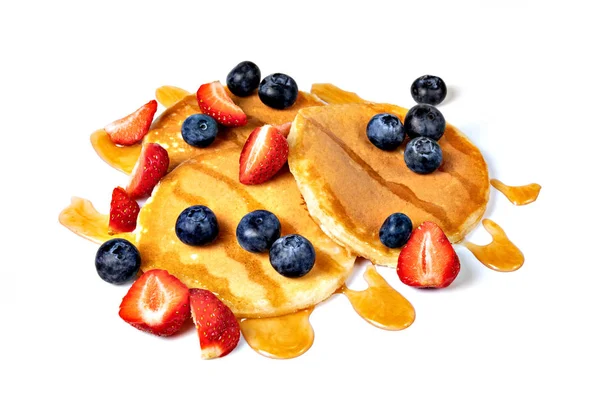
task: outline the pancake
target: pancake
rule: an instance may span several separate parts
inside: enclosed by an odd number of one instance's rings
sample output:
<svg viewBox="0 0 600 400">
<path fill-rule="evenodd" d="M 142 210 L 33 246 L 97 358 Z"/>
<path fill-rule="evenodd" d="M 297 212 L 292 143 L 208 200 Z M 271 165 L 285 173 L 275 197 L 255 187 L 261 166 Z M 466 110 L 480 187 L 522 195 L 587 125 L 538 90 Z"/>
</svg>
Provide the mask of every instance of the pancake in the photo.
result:
<svg viewBox="0 0 600 400">
<path fill-rule="evenodd" d="M 418 175 L 406 167 L 403 157 L 406 141 L 398 151 L 382 151 L 370 143 L 366 135 L 366 126 L 373 115 L 384 112 L 396 114 L 403 122 L 407 109 L 388 104 L 367 103 L 354 94 L 342 91 L 330 85 L 316 85 L 317 94 L 326 101 L 355 103 L 323 106 L 301 110 L 293 123 L 288 140 L 290 146 L 289 167 L 297 182 L 311 215 L 327 235 L 353 252 L 377 264 L 395 267 L 400 249 L 389 249 L 380 242 L 378 234 L 381 225 L 391 213 L 402 212 L 409 216 L 415 227 L 425 221 L 433 221 L 441 227 L 452 242 L 459 242 L 479 222 L 486 208 L 489 195 L 489 177 L 486 163 L 480 151 L 459 130 L 448 124 L 439 143 L 442 149 L 444 161 L 438 170 L 428 175 Z"/>
<path fill-rule="evenodd" d="M 283 110 L 273 109 L 263 104 L 256 93 L 246 97 L 238 97 L 227 91 L 231 98 L 248 116 L 248 123 L 241 127 L 226 128 L 220 125 L 217 137 L 211 145 L 205 148 L 199 148 L 191 146 L 184 141 L 181 134 L 181 126 L 187 117 L 193 114 L 201 113 L 195 95 L 189 95 L 176 103 L 156 119 L 143 141 L 145 143 L 151 142 L 159 144 L 167 150 L 169 154 L 171 170 L 184 161 L 195 156 L 225 149 L 242 147 L 250 133 L 256 128 L 266 124 L 277 125 L 292 122 L 299 110 L 306 107 L 321 105 L 324 104 L 311 94 L 300 92 L 297 100 L 290 108 Z"/>
<path fill-rule="evenodd" d="M 356 256 L 327 237 L 310 217 L 294 178 L 286 167 L 271 180 L 262 185 L 244 186 L 238 182 L 239 148 L 222 146 L 219 151 L 206 152 L 181 164 L 161 181 L 139 213 L 136 241 L 142 257 L 142 271 L 157 268 L 165 269 L 191 287 L 204 288 L 216 293 L 232 310 L 237 317 L 266 317 L 286 314 L 315 305 L 328 297 L 343 284 L 353 267 Z M 287 278 L 278 274 L 270 264 L 268 254 L 256 254 L 245 251 L 238 243 L 235 234 L 237 224 L 247 212 L 263 208 L 274 213 L 282 224 L 282 235 L 297 233 L 309 238 L 316 250 L 316 264 L 308 274 L 300 278 Z M 217 216 L 220 232 L 216 240 L 209 245 L 196 247 L 185 245 L 177 237 L 174 231 L 176 220 L 182 210 L 196 204 L 209 206 Z"/>
</svg>

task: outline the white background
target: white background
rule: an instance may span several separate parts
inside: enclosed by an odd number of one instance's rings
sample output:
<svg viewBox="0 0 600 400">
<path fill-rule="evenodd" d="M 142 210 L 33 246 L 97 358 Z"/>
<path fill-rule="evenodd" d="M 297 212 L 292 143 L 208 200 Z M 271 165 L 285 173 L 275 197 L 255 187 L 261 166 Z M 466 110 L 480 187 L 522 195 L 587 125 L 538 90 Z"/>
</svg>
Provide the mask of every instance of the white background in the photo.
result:
<svg viewBox="0 0 600 400">
<path fill-rule="evenodd" d="M 337 5 L 307 1 L 264 3 L 254 0 L 240 3 L 212 1 L 112 4 L 108 2 L 1 2 L 0 11 L 1 208 L 0 274 L 0 399 L 43 398 L 258 398 L 262 399 L 361 398 L 535 399 L 540 398 L 598 399 L 600 393 L 597 384 L 600 334 L 598 327 L 598 197 L 592 193 L 598 184 L 599 131 L 598 22 L 590 2 L 499 2 L 485 6 L 472 2 L 366 2 Z M 113 186 L 126 184 L 127 178 L 98 160 L 89 143 L 89 133 L 152 99 L 156 87 L 167 84 L 194 90 L 202 83 L 225 78 L 230 69 L 245 58 L 256 62 L 264 74 L 288 72 L 305 91 L 315 82 L 331 82 L 371 100 L 413 106 L 408 87 L 416 77 L 427 73 L 442 76 L 450 88 L 449 99 L 440 107 L 447 120 L 461 129 L 480 147 L 489 164 L 491 176 L 513 185 L 539 182 L 543 188 L 537 203 L 517 208 L 493 190 L 487 215 L 500 224 L 524 253 L 527 261 L 520 271 L 504 274 L 485 269 L 464 247 L 456 246 L 463 268 L 451 289 L 422 292 L 402 285 L 393 270 L 378 270 L 416 306 L 417 322 L 404 332 L 389 332 L 376 329 L 359 318 L 342 296 L 318 306 L 311 318 L 316 335 L 314 346 L 300 358 L 280 362 L 259 356 L 244 343 L 225 359 L 202 361 L 193 329 L 173 339 L 160 339 L 138 332 L 119 319 L 116 310 L 128 287 L 108 285 L 97 277 L 93 262 L 97 246 L 76 236 L 58 224 L 57 216 L 73 194 L 93 200 L 101 211 L 107 211 Z M 481 226 L 468 238 L 482 245 L 490 239 Z M 365 287 L 360 268 L 349 286 Z"/>
</svg>

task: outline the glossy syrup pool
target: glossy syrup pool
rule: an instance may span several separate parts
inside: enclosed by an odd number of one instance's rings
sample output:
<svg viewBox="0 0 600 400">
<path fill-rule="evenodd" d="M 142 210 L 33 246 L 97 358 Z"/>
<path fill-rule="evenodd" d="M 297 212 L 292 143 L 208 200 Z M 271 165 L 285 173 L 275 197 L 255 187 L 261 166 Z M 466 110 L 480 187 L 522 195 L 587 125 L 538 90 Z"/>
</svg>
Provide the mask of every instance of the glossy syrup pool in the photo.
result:
<svg viewBox="0 0 600 400">
<path fill-rule="evenodd" d="M 496 179 L 491 179 L 490 182 L 493 187 L 502 193 L 515 205 L 527 205 L 537 200 L 541 189 L 540 185 L 536 183 L 520 186 L 509 186 Z"/>
<path fill-rule="evenodd" d="M 113 143 L 107 133 L 102 129 L 93 133 L 90 138 L 92 146 L 98 155 L 107 163 L 114 168 L 128 174 L 132 172 L 141 152 L 142 144 L 136 144 L 129 146 L 119 146 Z"/>
<path fill-rule="evenodd" d="M 466 241 L 461 243 L 472 252 L 479 261 L 492 270 L 503 272 L 509 272 L 517 270 L 524 264 L 524 257 L 522 252 L 510 241 L 502 228 L 490 219 L 484 219 L 482 222 L 484 227 L 492 237 L 492 241 L 486 245 L 479 245 Z"/>
</svg>

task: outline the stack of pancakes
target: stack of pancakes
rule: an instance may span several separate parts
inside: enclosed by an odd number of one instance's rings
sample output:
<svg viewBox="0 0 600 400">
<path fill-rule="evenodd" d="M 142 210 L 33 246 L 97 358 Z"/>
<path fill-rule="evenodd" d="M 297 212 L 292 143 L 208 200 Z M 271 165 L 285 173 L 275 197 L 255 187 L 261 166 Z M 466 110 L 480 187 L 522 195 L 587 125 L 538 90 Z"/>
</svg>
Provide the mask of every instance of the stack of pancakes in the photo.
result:
<svg viewBox="0 0 600 400">
<path fill-rule="evenodd" d="M 169 152 L 171 172 L 161 181 L 139 213 L 136 241 L 143 259 L 142 270 L 157 268 L 168 270 L 190 287 L 201 287 L 215 292 L 238 317 L 264 317 L 282 315 L 312 306 L 326 299 L 342 285 L 351 271 L 357 256 L 366 258 L 377 264 L 395 266 L 400 249 L 388 249 L 379 242 L 378 232 L 383 221 L 393 212 L 403 212 L 411 218 L 415 226 L 428 219 L 438 223 L 453 242 L 460 241 L 480 219 L 487 203 L 489 188 L 487 168 L 480 151 L 450 124 L 440 142 L 444 155 L 444 163 L 439 170 L 429 175 L 418 175 L 407 169 L 403 160 L 403 150 L 385 152 L 374 147 L 366 137 L 366 124 L 375 113 L 391 112 L 403 119 L 407 110 L 391 105 L 369 103 L 329 85 L 321 97 L 331 104 L 326 104 L 313 94 L 301 93 L 294 106 L 285 110 L 275 110 L 264 105 L 256 94 L 244 98 L 231 96 L 249 117 L 247 126 L 223 129 L 213 144 L 205 149 L 191 147 L 181 139 L 180 127 L 187 116 L 200 112 L 194 96 L 187 96 L 168 108 L 155 122 L 144 141 L 160 143 Z M 316 263 L 310 273 L 300 278 L 287 278 L 278 274 L 270 264 L 268 254 L 248 253 L 238 245 L 235 234 L 237 224 L 247 212 L 264 208 L 276 214 L 282 225 L 282 235 L 297 233 L 309 238 L 316 250 Z M 277 125 L 294 121 L 289 136 L 290 151 L 288 163 L 273 179 L 260 185 L 246 186 L 238 181 L 239 156 L 246 139 L 252 130 L 265 124 Z M 175 235 L 175 221 L 182 210 L 196 204 L 206 205 L 214 211 L 219 221 L 220 235 L 211 245 L 197 247 L 185 245 Z M 313 91 L 318 92 L 324 86 L 316 86 Z"/>
</svg>

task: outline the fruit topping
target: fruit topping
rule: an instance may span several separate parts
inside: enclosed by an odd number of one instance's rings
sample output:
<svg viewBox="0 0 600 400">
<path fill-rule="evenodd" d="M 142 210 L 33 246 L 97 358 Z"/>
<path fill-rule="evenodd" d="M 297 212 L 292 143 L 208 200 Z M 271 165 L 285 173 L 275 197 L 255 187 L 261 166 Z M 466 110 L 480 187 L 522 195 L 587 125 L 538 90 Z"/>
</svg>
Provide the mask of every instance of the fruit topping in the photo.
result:
<svg viewBox="0 0 600 400">
<path fill-rule="evenodd" d="M 276 240 L 271 247 L 269 254 L 269 258 L 272 265 L 277 272 L 283 276 L 292 278 L 305 276 L 313 267 L 316 259 L 316 254 L 313 246 L 309 240 L 302 236 L 297 234 L 290 234 Z"/>
<path fill-rule="evenodd" d="M 259 253 L 268 251 L 273 243 L 280 237 L 281 231 L 281 224 L 277 217 L 271 212 L 264 210 L 256 210 L 245 215 L 238 224 L 236 231 L 237 240 L 241 247 L 250 252 Z"/>
<path fill-rule="evenodd" d="M 166 271 L 158 269 L 154 269 L 146 272 L 135 281 L 123 299 L 120 306 L 119 315 L 122 319 L 136 328 L 146 332 L 161 336 L 169 336 L 177 333 L 190 315 L 189 292 L 187 286 Z"/>
<path fill-rule="evenodd" d="M 200 86 L 196 94 L 199 107 L 203 113 L 213 117 L 219 123 L 225 126 L 244 126 L 247 122 L 247 118 L 242 109 L 233 102 L 220 82 L 216 81 L 215 82 L 204 84 Z"/>
<path fill-rule="evenodd" d="M 414 172 L 421 174 L 428 174 L 434 172 L 441 164 L 443 160 L 441 148 L 437 142 L 427 137 L 418 137 L 408 141 L 404 154 L 404 159 L 408 168 Z"/>
<path fill-rule="evenodd" d="M 440 139 L 444 133 L 445 127 L 446 126 L 445 119 L 441 112 L 435 107 L 425 104 L 420 104 L 411 108 L 406 115 L 404 122 L 404 125 L 406 133 L 411 139 L 420 136 L 427 137 L 436 141 Z"/>
<path fill-rule="evenodd" d="M 108 125 L 104 128 L 113 143 L 126 146 L 134 144 L 142 140 L 143 138 L 148 132 L 158 105 L 156 100 L 152 100 L 141 107 L 131 114 Z"/>
<path fill-rule="evenodd" d="M 264 78 L 260 83 L 258 92 L 260 100 L 266 105 L 272 108 L 279 109 L 284 109 L 293 105 L 298 97 L 298 87 L 294 79 L 285 74 L 279 73 L 275 73 Z"/>
<path fill-rule="evenodd" d="M 138 249 L 130 242 L 124 239 L 116 238 L 104 242 L 99 248 L 96 254 L 95 260 L 95 264 L 98 275 L 105 281 L 109 283 L 118 284 L 126 282 L 130 280 L 135 276 L 139 269 L 141 264 L 141 258 Z"/>
<path fill-rule="evenodd" d="M 425 75 L 416 79 L 411 86 L 411 94 L 414 100 L 418 103 L 422 103 L 429 104 L 434 106 L 440 104 L 445 98 L 447 94 L 447 90 L 445 82 L 439 77 L 431 75 Z"/>
<path fill-rule="evenodd" d="M 163 147 L 156 143 L 144 143 L 141 153 L 133 170 L 131 178 L 126 190 L 130 197 L 137 199 L 149 196 L 156 185 L 160 180 L 167 173 L 169 165 L 169 158 L 168 153 Z"/>
<path fill-rule="evenodd" d="M 131 198 L 130 198 L 124 188 L 118 187 L 113 190 L 110 206 L 109 225 L 108 230 L 110 234 L 113 234 L 133 231 L 136 226 L 137 218 L 140 208 L 137 202 Z"/>
<path fill-rule="evenodd" d="M 290 132 L 292 124 L 291 122 L 289 122 L 279 125 L 276 126 L 276 127 L 280 134 L 287 138 Z"/>
<path fill-rule="evenodd" d="M 406 215 L 402 213 L 394 213 L 387 218 L 382 225 L 379 232 L 380 241 L 386 246 L 390 248 L 399 248 L 406 244 L 412 232 L 413 227 L 411 219 Z"/>
<path fill-rule="evenodd" d="M 286 138 L 282 136 L 278 129 L 270 125 L 266 125 L 257 128 L 250 134 L 242 150 L 240 157 L 240 164 L 239 179 L 241 183 L 248 185 L 259 184 L 265 182 L 275 175 L 283 166 L 287 161 L 289 149 Z"/>
<path fill-rule="evenodd" d="M 397 268 L 397 272 L 401 281 L 407 285 L 422 288 L 428 287 L 437 288 L 444 288 L 452 283 L 460 271 L 460 261 L 450 242 L 440 227 L 427 220 L 414 230 L 407 243 L 400 253 Z"/>
<path fill-rule="evenodd" d="M 182 136 L 185 142 L 192 146 L 203 148 L 208 146 L 214 142 L 218 132 L 218 125 L 214 118 L 204 114 L 195 114 L 186 118 L 182 125 L 181 130 Z"/>
<path fill-rule="evenodd" d="M 213 241 L 218 235 L 219 231 L 219 227 L 216 216 L 210 208 L 200 205 L 195 205 L 187 208 L 181 212 L 176 222 L 175 231 L 178 238 L 185 244 L 195 246 L 204 245 Z"/>
<path fill-rule="evenodd" d="M 228 354 L 237 346 L 240 336 L 240 329 L 239 324 L 232 311 L 211 292 L 204 289 L 193 288 L 189 290 L 190 295 L 191 315 L 197 330 L 201 349 L 201 357 L 204 359 L 210 359 L 222 357 Z"/>
<path fill-rule="evenodd" d="M 385 150 L 394 150 L 400 146 L 403 141 L 405 136 L 404 132 L 404 128 L 401 122 L 397 116 L 391 114 L 381 113 L 372 117 L 367 126 L 367 136 L 371 143 L 380 149 Z"/>
<path fill-rule="evenodd" d="M 260 82 L 261 74 L 260 70 L 257 65 L 249 61 L 245 61 L 240 63 L 229 72 L 226 81 L 228 89 L 235 95 L 242 97 L 249 96 L 252 92 L 258 88 Z"/>
</svg>

